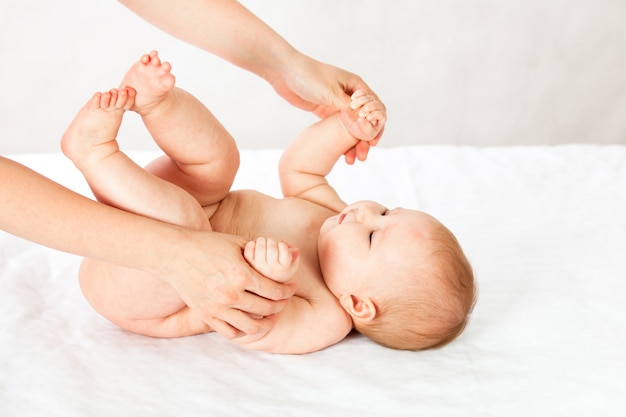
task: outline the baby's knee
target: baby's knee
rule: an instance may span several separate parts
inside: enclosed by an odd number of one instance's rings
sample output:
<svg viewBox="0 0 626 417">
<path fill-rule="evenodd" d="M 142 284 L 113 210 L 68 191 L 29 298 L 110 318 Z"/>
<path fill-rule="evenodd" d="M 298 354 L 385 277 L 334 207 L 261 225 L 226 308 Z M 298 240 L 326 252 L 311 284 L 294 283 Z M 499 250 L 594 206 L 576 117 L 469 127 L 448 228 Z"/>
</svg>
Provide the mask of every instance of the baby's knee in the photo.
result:
<svg viewBox="0 0 626 417">
<path fill-rule="evenodd" d="M 211 188 L 217 190 L 222 190 L 229 191 L 234 181 L 240 165 L 240 158 L 238 149 L 234 146 L 228 148 L 223 157 L 217 158 L 200 165 L 190 166 L 186 169 L 201 171 L 194 173 L 198 176 L 206 179 L 211 182 Z"/>
</svg>

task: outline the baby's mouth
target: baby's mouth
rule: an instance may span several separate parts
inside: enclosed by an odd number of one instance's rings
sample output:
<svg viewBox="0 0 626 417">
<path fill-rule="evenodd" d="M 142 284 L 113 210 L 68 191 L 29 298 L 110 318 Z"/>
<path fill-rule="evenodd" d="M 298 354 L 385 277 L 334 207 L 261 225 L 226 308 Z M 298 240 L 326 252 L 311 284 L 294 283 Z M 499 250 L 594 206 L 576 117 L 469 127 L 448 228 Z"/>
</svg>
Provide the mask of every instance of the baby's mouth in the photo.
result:
<svg viewBox="0 0 626 417">
<path fill-rule="evenodd" d="M 345 218 L 347 213 L 344 213 L 340 214 L 340 215 L 338 219 L 338 224 L 341 224 Z"/>
</svg>

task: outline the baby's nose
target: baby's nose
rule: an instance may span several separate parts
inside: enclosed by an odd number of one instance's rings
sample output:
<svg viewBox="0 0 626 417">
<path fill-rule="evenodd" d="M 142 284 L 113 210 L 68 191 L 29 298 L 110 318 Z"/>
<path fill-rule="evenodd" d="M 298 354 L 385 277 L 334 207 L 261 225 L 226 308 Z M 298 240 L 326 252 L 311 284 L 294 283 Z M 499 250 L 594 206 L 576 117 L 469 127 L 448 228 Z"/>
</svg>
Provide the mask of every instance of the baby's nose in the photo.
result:
<svg viewBox="0 0 626 417">
<path fill-rule="evenodd" d="M 374 212 L 373 208 L 368 206 L 363 206 L 353 210 L 355 218 L 355 221 L 359 223 L 363 223 L 371 219 Z"/>
</svg>

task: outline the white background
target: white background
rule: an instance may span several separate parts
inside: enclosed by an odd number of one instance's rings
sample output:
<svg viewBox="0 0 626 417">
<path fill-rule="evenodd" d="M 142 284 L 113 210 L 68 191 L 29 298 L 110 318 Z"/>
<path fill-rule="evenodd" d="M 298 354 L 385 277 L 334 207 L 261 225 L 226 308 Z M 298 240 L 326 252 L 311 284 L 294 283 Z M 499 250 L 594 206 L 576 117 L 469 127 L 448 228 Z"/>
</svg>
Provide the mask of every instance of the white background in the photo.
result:
<svg viewBox="0 0 626 417">
<path fill-rule="evenodd" d="M 383 143 L 387 145 L 412 144 L 459 144 L 482 145 L 589 142 L 626 144 L 626 0 L 505 0 L 401 0 L 387 1 L 327 0 L 307 1 L 247 0 L 242 2 L 300 50 L 316 58 L 358 73 L 373 87 L 388 107 L 389 121 Z M 218 116 L 243 148 L 282 147 L 314 117 L 284 103 L 263 80 L 162 32 L 142 20 L 120 4 L 111 0 L 2 0 L 0 8 L 0 154 L 56 151 L 65 127 L 94 91 L 115 87 L 129 65 L 150 48 L 159 50 L 164 59 L 171 61 L 180 86 L 194 93 Z M 119 135 L 125 149 L 154 149 L 138 119 L 129 114 Z"/>
</svg>

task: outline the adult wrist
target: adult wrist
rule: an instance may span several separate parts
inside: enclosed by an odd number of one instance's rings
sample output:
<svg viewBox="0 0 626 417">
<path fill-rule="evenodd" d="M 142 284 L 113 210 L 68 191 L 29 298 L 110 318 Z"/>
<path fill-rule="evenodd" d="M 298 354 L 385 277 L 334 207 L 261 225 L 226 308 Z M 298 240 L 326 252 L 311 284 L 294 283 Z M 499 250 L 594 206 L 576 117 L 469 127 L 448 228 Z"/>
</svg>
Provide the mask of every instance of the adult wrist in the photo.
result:
<svg viewBox="0 0 626 417">
<path fill-rule="evenodd" d="M 260 77 L 267 81 L 270 85 L 274 86 L 282 81 L 286 80 L 288 74 L 293 71 L 294 67 L 299 66 L 298 62 L 302 59 L 303 54 L 285 42 L 284 45 L 277 46 L 270 52 L 266 58 L 266 63 L 257 73 Z"/>
<path fill-rule="evenodd" d="M 190 243 L 189 234 L 190 231 L 171 224 L 161 223 L 159 227 L 153 228 L 154 234 L 151 239 L 151 245 L 145 249 L 143 253 L 137 255 L 140 260 L 141 264 L 136 266 L 139 269 L 154 275 L 168 282 L 181 272 L 180 262 L 185 262 L 182 258 Z"/>
</svg>

